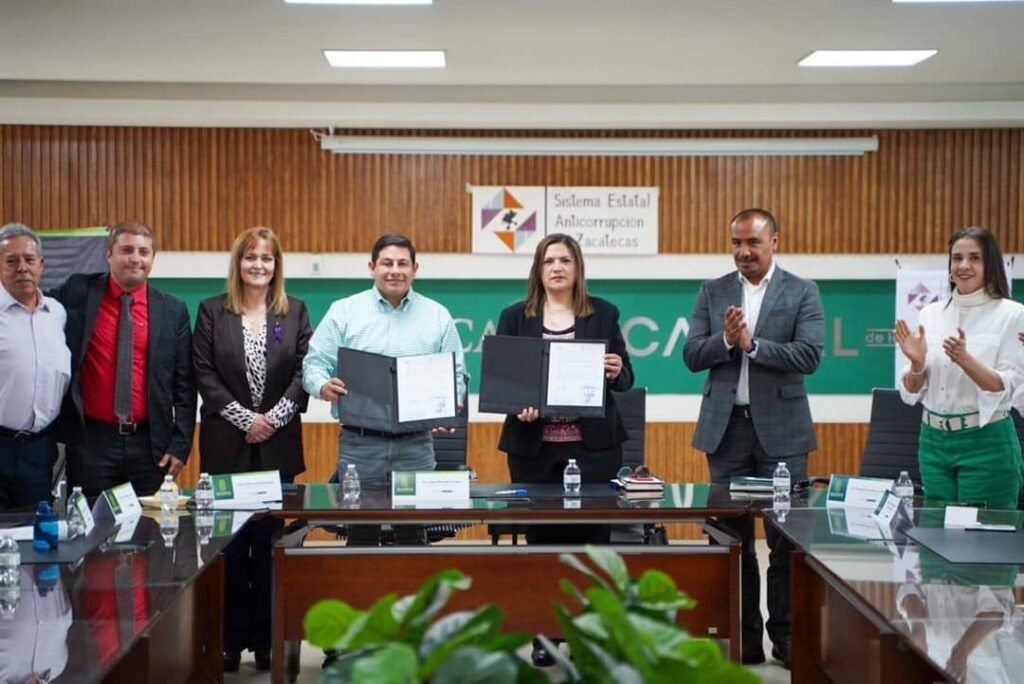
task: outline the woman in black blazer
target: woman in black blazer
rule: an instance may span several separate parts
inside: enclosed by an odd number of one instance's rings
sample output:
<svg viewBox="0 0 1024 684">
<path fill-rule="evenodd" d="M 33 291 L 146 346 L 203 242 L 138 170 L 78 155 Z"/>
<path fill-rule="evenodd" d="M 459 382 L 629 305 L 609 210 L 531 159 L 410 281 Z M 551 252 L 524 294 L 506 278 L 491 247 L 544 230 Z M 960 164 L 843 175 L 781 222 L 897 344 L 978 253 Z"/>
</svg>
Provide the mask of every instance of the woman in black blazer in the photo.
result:
<svg viewBox="0 0 1024 684">
<path fill-rule="evenodd" d="M 300 413 L 306 409 L 308 396 L 302 388 L 302 365 L 312 331 L 304 302 L 285 295 L 282 250 L 272 230 L 258 226 L 240 234 L 232 247 L 226 294 L 211 297 L 200 304 L 193 341 L 193 360 L 197 383 L 202 400 L 200 434 L 201 471 L 220 474 L 260 470 L 279 470 L 283 482 L 291 482 L 304 468 Z M 272 575 L 271 536 L 280 524 L 268 519 L 249 523 L 225 550 L 225 671 L 237 671 L 242 649 L 254 650 L 257 669 L 270 669 Z"/>
<path fill-rule="evenodd" d="M 633 386 L 634 376 L 619 324 L 619 310 L 611 303 L 587 294 L 582 253 L 576 240 L 566 234 L 552 234 L 544 238 L 537 247 L 528 281 L 527 299 L 502 310 L 496 334 L 564 339 L 606 340 L 609 348 L 604 360 L 606 377 L 605 414 L 601 417 L 579 418 L 539 417 L 537 407 L 525 407 L 519 414 L 506 416 L 498 447 L 507 454 L 511 478 L 516 483 L 561 483 L 563 471 L 570 458 L 575 458 L 581 469 L 583 483 L 606 482 L 615 476 L 622 462 L 621 444 L 626 440 L 627 433 L 611 392 L 628 390 Z M 528 527 L 527 543 L 608 543 L 609 526 L 544 525 Z"/>
</svg>

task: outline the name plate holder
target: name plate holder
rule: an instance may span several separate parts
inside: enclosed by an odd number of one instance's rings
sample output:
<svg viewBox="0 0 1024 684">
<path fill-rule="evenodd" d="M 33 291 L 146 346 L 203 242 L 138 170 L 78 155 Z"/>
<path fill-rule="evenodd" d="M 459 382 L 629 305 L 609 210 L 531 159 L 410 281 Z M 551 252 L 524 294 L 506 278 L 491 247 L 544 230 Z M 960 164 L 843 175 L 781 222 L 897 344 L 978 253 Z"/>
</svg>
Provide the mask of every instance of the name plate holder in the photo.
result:
<svg viewBox="0 0 1024 684">
<path fill-rule="evenodd" d="M 471 508 L 469 471 L 394 471 L 391 477 L 392 506 L 396 508 L 410 506 L 414 507 L 463 508 Z"/>
<path fill-rule="evenodd" d="M 218 475 L 213 475 L 214 508 L 228 509 L 232 508 L 249 509 L 275 508 L 271 504 L 282 502 L 283 497 L 279 470 L 270 470 Z"/>
<path fill-rule="evenodd" d="M 826 497 L 826 508 L 843 507 L 866 508 L 872 510 L 876 509 L 886 493 L 894 487 L 894 480 L 883 478 L 865 478 L 834 474 L 831 478 Z"/>
<path fill-rule="evenodd" d="M 142 508 L 131 482 L 121 484 L 106 490 L 98 497 L 92 510 L 90 520 L 112 520 L 118 523 L 123 523 L 127 520 L 141 516 Z"/>
</svg>

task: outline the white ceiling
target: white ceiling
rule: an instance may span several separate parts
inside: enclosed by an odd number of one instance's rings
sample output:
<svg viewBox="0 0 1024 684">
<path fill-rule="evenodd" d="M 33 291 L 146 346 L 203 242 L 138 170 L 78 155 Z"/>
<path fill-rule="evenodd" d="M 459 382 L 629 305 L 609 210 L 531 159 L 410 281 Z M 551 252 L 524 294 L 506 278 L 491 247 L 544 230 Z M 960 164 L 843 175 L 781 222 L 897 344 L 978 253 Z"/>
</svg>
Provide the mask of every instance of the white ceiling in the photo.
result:
<svg viewBox="0 0 1024 684">
<path fill-rule="evenodd" d="M 1024 122 L 1024 3 L 894 4 L 888 0 L 437 0 L 433 6 L 351 7 L 287 4 L 282 0 L 0 0 L 0 117 L 6 121 L 86 122 L 98 116 L 144 117 L 163 110 L 164 123 L 191 124 L 198 113 L 225 124 L 261 123 L 250 103 L 265 104 L 264 125 L 375 123 L 375 111 L 383 125 L 450 125 L 504 125 L 524 120 L 525 125 L 562 125 L 566 119 L 585 125 L 673 125 L 785 123 L 796 125 L 870 125 L 886 118 L 896 125 L 943 125 L 958 120 L 979 125 L 1006 125 Z M 797 60 L 818 48 L 841 49 L 937 48 L 940 54 L 918 66 L 899 69 L 801 69 Z M 449 66 L 439 70 L 338 70 L 329 68 L 320 51 L 324 49 L 445 49 Z M 168 114 L 167 100 L 179 104 Z"/>
</svg>

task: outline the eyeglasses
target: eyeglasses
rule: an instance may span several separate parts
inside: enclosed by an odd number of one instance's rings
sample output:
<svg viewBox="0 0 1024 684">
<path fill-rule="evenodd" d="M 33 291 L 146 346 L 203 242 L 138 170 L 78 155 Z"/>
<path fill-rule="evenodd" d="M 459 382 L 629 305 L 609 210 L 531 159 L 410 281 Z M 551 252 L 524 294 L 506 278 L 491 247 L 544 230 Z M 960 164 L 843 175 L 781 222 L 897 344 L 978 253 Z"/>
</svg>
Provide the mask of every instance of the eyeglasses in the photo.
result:
<svg viewBox="0 0 1024 684">
<path fill-rule="evenodd" d="M 616 476 L 619 479 L 631 476 L 637 478 L 646 478 L 652 476 L 650 469 L 645 465 L 641 464 L 634 468 L 630 466 L 624 466 L 619 469 Z"/>
</svg>

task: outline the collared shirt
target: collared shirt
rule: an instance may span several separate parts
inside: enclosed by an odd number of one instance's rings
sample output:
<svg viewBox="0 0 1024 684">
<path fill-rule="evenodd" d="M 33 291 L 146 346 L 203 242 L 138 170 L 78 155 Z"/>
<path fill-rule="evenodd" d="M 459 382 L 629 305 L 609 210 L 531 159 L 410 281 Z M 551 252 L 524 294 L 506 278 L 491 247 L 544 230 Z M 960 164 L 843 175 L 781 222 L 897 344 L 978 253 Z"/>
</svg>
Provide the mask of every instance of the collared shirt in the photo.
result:
<svg viewBox="0 0 1024 684">
<path fill-rule="evenodd" d="M 81 382 L 84 414 L 93 419 L 114 423 L 120 422 L 113 410 L 116 369 L 117 335 L 121 304 L 119 296 L 126 291 L 118 285 L 112 277 L 108 277 L 108 284 L 99 307 L 89 345 L 81 365 Z M 133 378 L 131 423 L 148 419 L 147 374 L 149 329 L 148 310 L 148 284 L 144 284 L 129 293 L 134 297 L 131 307 L 134 346 L 132 368 Z"/>
<path fill-rule="evenodd" d="M 38 292 L 38 306 L 31 312 L 0 285 L 0 426 L 13 430 L 26 430 L 37 432 L 48 427 L 57 416 L 71 377 L 71 354 L 65 343 L 66 311 L 60 303 Z"/>
<path fill-rule="evenodd" d="M 455 352 L 459 399 L 464 402 L 465 392 L 464 376 L 465 364 L 461 342 L 450 313 L 444 306 L 411 290 L 396 309 L 373 287 L 367 290 L 334 302 L 310 339 L 308 352 L 303 362 L 303 386 L 312 397 L 319 397 L 321 388 L 330 378 L 338 376 L 337 361 L 337 349 L 342 347 L 396 357 L 446 352 Z M 337 403 L 331 406 L 332 415 L 337 418 Z"/>
<path fill-rule="evenodd" d="M 747 329 L 752 337 L 756 329 L 762 303 L 769 284 L 775 273 L 776 265 L 773 258 L 770 268 L 757 285 L 753 284 L 738 271 L 737 274 L 742 285 L 744 319 Z M 756 358 L 756 349 L 749 353 L 744 353 L 741 360 L 741 366 L 736 393 L 735 404 L 744 406 L 750 404 L 749 383 L 749 364 L 751 359 Z M 725 342 L 726 346 L 731 350 L 732 346 Z"/>
<path fill-rule="evenodd" d="M 946 415 L 954 415 L 978 412 L 981 425 L 987 425 L 996 412 L 1010 410 L 1015 395 L 1024 385 L 1024 349 L 1015 334 L 1024 329 L 1024 305 L 1009 299 L 994 299 L 981 289 L 969 295 L 952 294 L 952 301 L 942 300 L 928 305 L 922 310 L 919 321 L 925 330 L 927 346 L 924 383 L 917 393 L 907 391 L 902 378 L 898 384 L 901 396 L 906 403 L 913 404 L 919 401 L 930 411 Z M 945 354 L 942 343 L 944 339 L 956 336 L 958 328 L 964 330 L 967 352 L 982 364 L 998 374 L 1003 385 L 1002 391 L 990 392 L 982 389 L 957 365 Z"/>
</svg>

